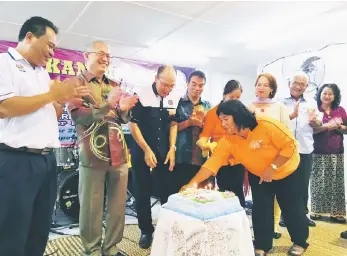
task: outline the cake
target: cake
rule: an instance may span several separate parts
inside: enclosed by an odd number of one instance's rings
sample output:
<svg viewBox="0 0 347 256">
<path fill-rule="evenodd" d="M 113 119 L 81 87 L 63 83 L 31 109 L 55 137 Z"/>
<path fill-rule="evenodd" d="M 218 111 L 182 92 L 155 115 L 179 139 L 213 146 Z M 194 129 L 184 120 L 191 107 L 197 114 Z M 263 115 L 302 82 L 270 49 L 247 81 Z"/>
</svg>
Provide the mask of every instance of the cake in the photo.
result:
<svg viewBox="0 0 347 256">
<path fill-rule="evenodd" d="M 216 190 L 206 189 L 202 189 L 190 188 L 175 194 L 169 196 L 168 201 L 163 207 L 172 211 L 196 218 L 202 220 L 208 220 L 230 214 L 236 212 L 242 211 L 243 209 L 240 204 L 238 197 L 232 192 L 228 191 L 222 192 Z"/>
</svg>

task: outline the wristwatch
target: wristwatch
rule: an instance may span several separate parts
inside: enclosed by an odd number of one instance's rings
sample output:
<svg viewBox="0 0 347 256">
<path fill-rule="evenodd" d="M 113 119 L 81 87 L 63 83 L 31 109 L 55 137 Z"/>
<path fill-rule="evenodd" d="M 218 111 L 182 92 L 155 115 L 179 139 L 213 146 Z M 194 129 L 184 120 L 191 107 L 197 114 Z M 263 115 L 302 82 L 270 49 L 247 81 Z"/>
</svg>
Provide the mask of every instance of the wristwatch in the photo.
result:
<svg viewBox="0 0 347 256">
<path fill-rule="evenodd" d="M 273 170 L 277 170 L 278 168 L 275 164 L 271 164 L 271 166 Z"/>
<path fill-rule="evenodd" d="M 177 149 L 175 145 L 173 145 L 169 148 L 173 148 L 175 152 L 176 150 Z"/>
</svg>

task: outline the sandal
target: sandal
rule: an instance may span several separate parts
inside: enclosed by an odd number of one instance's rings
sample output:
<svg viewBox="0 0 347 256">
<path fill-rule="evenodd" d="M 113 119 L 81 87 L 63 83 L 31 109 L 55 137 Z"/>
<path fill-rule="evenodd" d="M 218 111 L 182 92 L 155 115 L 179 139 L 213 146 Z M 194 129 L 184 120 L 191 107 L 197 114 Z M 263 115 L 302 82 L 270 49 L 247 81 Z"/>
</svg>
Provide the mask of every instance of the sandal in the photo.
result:
<svg viewBox="0 0 347 256">
<path fill-rule="evenodd" d="M 337 223 L 342 223 L 340 224 L 346 223 L 346 219 L 342 216 L 330 216 L 331 221 Z"/>
<path fill-rule="evenodd" d="M 307 250 L 299 246 L 294 244 L 294 245 L 291 246 L 288 252 L 288 255 L 293 256 L 299 256 L 303 255 L 303 253 Z"/>
<path fill-rule="evenodd" d="M 319 220 L 322 216 L 318 214 L 311 214 L 310 217 L 311 220 Z"/>
<path fill-rule="evenodd" d="M 266 256 L 267 254 L 267 253 L 263 251 L 264 252 L 256 252 L 255 250 L 255 256 Z"/>
</svg>

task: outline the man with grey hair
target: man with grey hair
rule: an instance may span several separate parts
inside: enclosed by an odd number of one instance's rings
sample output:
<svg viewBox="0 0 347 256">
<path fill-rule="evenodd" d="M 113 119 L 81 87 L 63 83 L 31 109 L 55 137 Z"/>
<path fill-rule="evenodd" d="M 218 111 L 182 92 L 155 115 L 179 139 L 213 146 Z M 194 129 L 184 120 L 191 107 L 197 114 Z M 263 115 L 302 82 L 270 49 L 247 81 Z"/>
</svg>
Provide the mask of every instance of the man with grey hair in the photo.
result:
<svg viewBox="0 0 347 256">
<path fill-rule="evenodd" d="M 79 77 L 84 81 L 84 85 L 90 90 L 90 94 L 81 100 L 70 102 L 68 106 L 72 119 L 76 125 L 79 147 L 79 189 L 80 211 L 79 221 L 80 227 L 80 234 L 84 249 L 84 255 L 99 256 L 101 251 L 104 255 L 125 255 L 118 251 L 116 244 L 122 240 L 124 228 L 125 214 L 125 206 L 128 176 L 127 149 L 121 125 L 128 122 L 130 118 L 129 110 L 137 104 L 138 96 L 123 97 L 119 84 L 106 78 L 105 73 L 110 63 L 110 55 L 108 46 L 103 41 L 96 41 L 89 45 L 84 54 L 87 70 Z M 102 226 L 105 184 L 107 188 L 106 193 L 106 230 L 104 240 L 102 244 Z"/>
<path fill-rule="evenodd" d="M 322 117 L 316 106 L 315 102 L 308 101 L 303 95 L 308 85 L 308 76 L 303 72 L 299 72 L 294 74 L 289 83 L 290 97 L 284 99 L 283 101 L 289 110 L 293 133 L 298 142 L 300 157 L 300 163 L 297 170 L 301 176 L 301 184 L 298 184 L 298 188 L 302 190 L 303 204 L 305 204 L 306 214 L 308 214 L 308 189 L 312 166 L 313 138 L 313 127 L 321 126 L 322 122 Z M 316 224 L 312 220 L 308 218 L 308 225 L 315 228 Z M 281 226 L 285 226 L 283 219 L 280 223 Z"/>
</svg>

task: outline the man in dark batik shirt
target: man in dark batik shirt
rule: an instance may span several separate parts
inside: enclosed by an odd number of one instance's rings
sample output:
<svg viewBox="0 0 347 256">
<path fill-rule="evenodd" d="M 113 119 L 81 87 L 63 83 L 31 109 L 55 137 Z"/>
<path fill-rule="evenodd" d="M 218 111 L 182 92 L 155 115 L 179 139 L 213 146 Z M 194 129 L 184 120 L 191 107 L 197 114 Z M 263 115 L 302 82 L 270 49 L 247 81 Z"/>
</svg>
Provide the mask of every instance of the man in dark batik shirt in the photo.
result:
<svg viewBox="0 0 347 256">
<path fill-rule="evenodd" d="M 109 48 L 102 41 L 92 42 L 85 54 L 87 71 L 79 76 L 81 80 L 89 89 L 91 93 L 80 101 L 70 102 L 68 106 L 72 119 L 76 125 L 79 147 L 79 189 L 80 211 L 79 222 L 81 239 L 84 249 L 84 255 L 92 256 L 97 255 L 115 255 L 119 256 L 123 255 L 117 248 L 117 244 L 122 240 L 125 220 L 125 206 L 128 176 L 127 149 L 122 129 L 121 124 L 126 123 L 131 119 L 129 109 L 137 104 L 138 96 L 124 97 L 118 84 L 106 78 L 104 74 L 110 62 Z M 106 231 L 102 246 L 102 226 L 105 182 L 107 185 L 107 196 Z"/>
<path fill-rule="evenodd" d="M 184 97 L 180 99 L 176 112 L 175 120 L 178 125 L 178 130 L 176 146 L 177 147 L 176 154 L 176 166 L 173 174 L 174 176 L 174 185 L 178 193 L 180 188 L 192 179 L 199 170 L 206 159 L 203 157 L 201 149 L 196 144 L 197 141 L 202 130 L 204 119 L 207 112 L 211 107 L 210 103 L 201 99 L 201 95 L 204 89 L 206 81 L 206 77 L 204 73 L 200 71 L 195 71 L 190 74 L 187 86 L 187 93 Z M 201 185 L 204 186 L 211 182 L 211 187 L 214 187 L 214 181 L 207 180 Z"/>
</svg>

